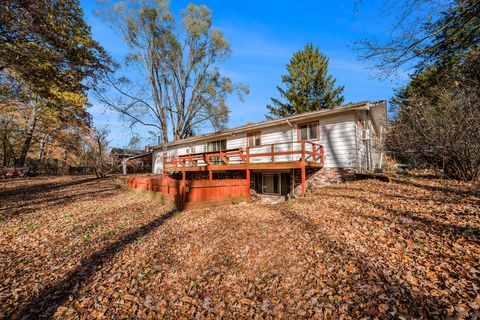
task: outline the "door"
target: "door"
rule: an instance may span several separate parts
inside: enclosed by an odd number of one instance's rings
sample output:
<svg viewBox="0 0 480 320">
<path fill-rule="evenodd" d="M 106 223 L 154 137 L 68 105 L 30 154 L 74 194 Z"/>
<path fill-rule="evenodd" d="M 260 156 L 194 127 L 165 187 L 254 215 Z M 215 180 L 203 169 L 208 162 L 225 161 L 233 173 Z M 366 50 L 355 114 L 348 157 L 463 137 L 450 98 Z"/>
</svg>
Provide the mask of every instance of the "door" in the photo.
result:
<svg viewBox="0 0 480 320">
<path fill-rule="evenodd" d="M 262 193 L 267 194 L 280 194 L 281 192 L 281 174 L 279 173 L 263 173 L 262 176 Z"/>
<path fill-rule="evenodd" d="M 281 194 L 283 195 L 287 195 L 290 191 L 290 174 L 288 173 L 281 173 Z"/>
<path fill-rule="evenodd" d="M 274 194 L 287 195 L 290 191 L 290 173 L 265 173 L 253 172 L 254 184 L 254 190 L 259 194 Z"/>
<path fill-rule="evenodd" d="M 261 194 L 262 192 L 262 174 L 257 172 L 254 172 L 254 188 L 257 194 Z"/>
</svg>

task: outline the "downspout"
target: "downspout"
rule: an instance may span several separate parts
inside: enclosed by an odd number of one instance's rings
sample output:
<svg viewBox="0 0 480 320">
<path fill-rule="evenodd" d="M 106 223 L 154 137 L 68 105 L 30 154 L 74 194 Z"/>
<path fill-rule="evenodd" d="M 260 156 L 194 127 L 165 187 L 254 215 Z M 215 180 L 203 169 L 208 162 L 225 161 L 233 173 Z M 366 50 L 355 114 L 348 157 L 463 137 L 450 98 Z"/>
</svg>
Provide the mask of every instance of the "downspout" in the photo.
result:
<svg viewBox="0 0 480 320">
<path fill-rule="evenodd" d="M 385 106 L 385 114 L 386 126 L 381 126 L 380 129 L 380 153 L 379 170 L 382 170 L 383 166 L 384 146 L 385 139 L 384 138 L 386 127 L 388 124 L 388 116 L 387 105 L 387 101 L 385 98 L 384 102 Z"/>
<path fill-rule="evenodd" d="M 370 125 L 369 116 L 370 106 L 367 106 L 366 115 L 366 128 L 364 129 L 368 130 L 368 138 L 366 142 L 367 156 L 367 170 L 370 171 L 371 169 L 371 154 L 370 135 Z"/>
<path fill-rule="evenodd" d="M 382 125 L 380 128 L 380 155 L 378 167 L 380 173 L 383 167 L 384 146 L 384 128 Z"/>
<path fill-rule="evenodd" d="M 292 139 L 291 150 L 289 151 L 293 151 L 294 147 L 295 137 L 295 133 L 293 129 L 294 127 L 287 118 L 286 120 L 285 118 L 286 123 L 290 126 L 291 130 L 291 137 L 292 135 L 291 141 Z M 294 154 L 290 155 L 290 161 L 293 161 L 293 155 Z"/>
<path fill-rule="evenodd" d="M 295 194 L 295 169 L 291 169 L 292 173 L 291 174 L 291 186 L 290 195 L 293 197 Z M 295 138 L 294 135 L 295 134 L 293 128 L 294 128 L 290 121 L 287 119 L 285 119 L 286 123 L 290 126 L 291 130 L 291 134 L 292 136 L 291 140 L 292 142 L 291 147 L 291 151 L 293 151 Z M 293 161 L 293 155 L 294 154 L 290 155 L 291 161 Z"/>
</svg>

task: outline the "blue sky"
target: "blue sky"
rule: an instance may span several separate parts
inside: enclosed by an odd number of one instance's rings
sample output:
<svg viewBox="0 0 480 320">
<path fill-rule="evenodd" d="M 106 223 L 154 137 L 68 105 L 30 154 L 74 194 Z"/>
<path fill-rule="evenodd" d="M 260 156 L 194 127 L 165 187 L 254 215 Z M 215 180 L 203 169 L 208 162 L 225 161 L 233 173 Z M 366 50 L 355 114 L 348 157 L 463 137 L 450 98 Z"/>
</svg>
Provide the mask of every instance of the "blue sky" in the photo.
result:
<svg viewBox="0 0 480 320">
<path fill-rule="evenodd" d="M 176 15 L 191 2 L 198 4 L 205 4 L 213 10 L 213 25 L 222 30 L 232 47 L 232 56 L 219 67 L 232 81 L 246 83 L 251 90 L 242 103 L 235 95 L 228 99 L 231 112 L 228 127 L 233 127 L 265 119 L 266 106 L 270 101 L 270 97 L 279 97 L 275 86 L 280 84 L 281 75 L 285 73 L 285 67 L 294 52 L 303 48 L 306 43 L 310 42 L 319 47 L 322 52 L 330 58 L 329 72 L 337 79 L 337 84 L 345 86 L 344 94 L 346 102 L 389 99 L 394 91 L 403 81 L 399 78 L 384 80 L 377 79 L 367 63 L 358 60 L 356 52 L 351 48 L 354 41 L 372 37 L 383 38 L 389 33 L 392 18 L 381 14 L 381 8 L 378 1 L 364 1 L 355 7 L 355 0 L 337 1 L 265 1 L 261 0 L 227 1 L 172 1 L 171 10 Z M 92 27 L 93 36 L 117 61 L 122 62 L 127 51 L 120 38 L 106 25 L 94 15 L 95 1 L 82 0 L 81 4 L 87 21 Z M 89 111 L 93 116 L 95 126 L 108 126 L 111 132 L 110 139 L 112 146 L 126 146 L 133 132 L 124 126 L 114 112 L 105 109 L 91 96 L 92 106 Z M 133 131 L 146 139 L 142 142 L 148 145 L 146 129 L 139 127 Z M 206 126 L 203 131 L 211 131 Z"/>
</svg>

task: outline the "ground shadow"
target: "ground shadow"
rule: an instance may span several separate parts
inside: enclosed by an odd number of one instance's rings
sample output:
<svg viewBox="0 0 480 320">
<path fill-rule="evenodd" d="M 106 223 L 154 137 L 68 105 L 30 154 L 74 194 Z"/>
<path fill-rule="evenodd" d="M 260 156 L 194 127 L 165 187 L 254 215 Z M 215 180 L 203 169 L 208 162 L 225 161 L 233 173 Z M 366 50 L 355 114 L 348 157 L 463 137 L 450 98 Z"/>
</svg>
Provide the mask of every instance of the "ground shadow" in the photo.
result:
<svg viewBox="0 0 480 320">
<path fill-rule="evenodd" d="M 28 214 L 42 209 L 47 207 L 51 207 L 61 205 L 65 205 L 74 201 L 85 200 L 94 200 L 98 198 L 103 198 L 109 196 L 113 196 L 116 190 L 115 188 L 106 188 L 106 189 L 80 193 L 59 197 L 55 195 L 50 196 L 40 199 L 37 198 L 21 200 L 12 205 L 4 207 L 0 206 L 0 216 L 2 216 L 4 220 L 18 216 L 22 214 Z"/>
<path fill-rule="evenodd" d="M 18 196 L 25 194 L 34 195 L 38 193 L 44 193 L 66 188 L 68 187 L 80 185 L 91 182 L 95 181 L 99 181 L 101 179 L 94 177 L 87 177 L 89 178 L 78 179 L 74 179 L 73 181 L 61 183 L 57 182 L 49 182 L 32 185 L 23 186 L 21 185 L 17 187 L 10 189 L 5 190 L 0 192 L 0 201 L 13 197 Z"/>
<path fill-rule="evenodd" d="M 291 224 L 296 224 L 306 232 L 309 236 L 315 240 L 316 245 L 321 244 L 327 253 L 332 253 L 331 258 L 326 258 L 329 266 L 338 266 L 342 267 L 346 261 L 355 266 L 356 271 L 353 273 L 344 273 L 343 276 L 335 273 L 330 273 L 328 277 L 337 278 L 339 287 L 348 283 L 351 288 L 359 291 L 366 290 L 365 287 L 373 286 L 379 290 L 375 291 L 369 291 L 368 294 L 361 293 L 357 296 L 362 297 L 366 300 L 353 302 L 349 303 L 349 312 L 353 312 L 353 309 L 360 303 L 368 303 L 374 301 L 381 303 L 385 300 L 385 296 L 389 299 L 394 299 L 401 305 L 408 306 L 408 310 L 414 310 L 415 314 L 405 314 L 405 316 L 411 316 L 423 318 L 431 317 L 440 308 L 446 308 L 445 303 L 434 297 L 426 296 L 419 292 L 413 292 L 412 288 L 404 281 L 402 281 L 390 270 L 382 268 L 369 256 L 357 250 L 352 249 L 348 244 L 342 242 L 337 239 L 333 239 L 322 230 L 318 226 L 310 217 L 298 213 L 284 207 L 280 209 L 282 217 Z M 362 316 L 370 318 L 379 316 L 377 309 L 363 309 Z M 354 275 L 360 275 L 360 277 L 354 277 Z M 332 301 L 325 300 L 327 303 Z M 342 258 L 340 261 L 339 254 Z"/>
<path fill-rule="evenodd" d="M 425 179 L 432 180 L 442 179 L 442 175 L 429 172 L 425 173 L 420 173 L 417 171 L 413 172 L 405 171 L 400 171 L 398 174 L 405 177 Z"/>
<path fill-rule="evenodd" d="M 427 184 L 423 184 L 415 181 L 404 179 L 395 179 L 395 178 L 391 181 L 404 185 L 411 186 L 423 189 L 427 191 L 437 192 L 441 192 L 448 195 L 467 196 L 475 196 L 480 197 L 480 189 L 474 190 L 463 190 L 455 188 L 443 186 L 432 186 Z"/>
<path fill-rule="evenodd" d="M 478 242 L 480 241 L 480 229 L 470 226 L 460 226 L 449 223 L 443 223 L 430 218 L 421 216 L 413 212 L 407 210 L 393 209 L 383 202 L 375 202 L 369 201 L 369 204 L 380 210 L 387 213 L 392 217 L 397 219 L 400 218 L 404 218 L 421 225 L 425 232 L 434 233 L 441 237 L 446 232 L 447 232 L 454 237 L 461 235 L 466 237 L 473 241 Z M 366 199 L 360 196 L 342 195 L 323 191 L 322 195 L 334 198 L 355 200 L 361 203 Z M 387 194 L 383 192 L 375 191 L 376 196 L 380 195 L 382 199 L 395 198 L 399 198 L 399 196 Z M 375 216 L 375 218 L 361 214 L 363 218 L 380 220 L 384 220 L 387 222 L 393 222 L 389 219 Z M 428 200 L 423 198 L 418 198 L 412 199 L 408 198 L 407 200 Z M 371 192 L 366 190 L 361 190 L 365 192 Z"/>
<path fill-rule="evenodd" d="M 93 200 L 97 198 L 114 195 L 117 190 L 112 186 L 102 186 L 99 189 L 97 185 L 93 191 L 76 190 L 78 186 L 86 189 L 95 181 L 100 181 L 95 178 L 86 178 L 65 183 L 59 182 L 42 183 L 29 186 L 23 186 L 17 187 L 11 190 L 0 192 L 0 216 L 4 219 L 13 218 L 23 214 L 26 214 L 54 206 L 67 204 L 79 200 Z M 70 188 L 76 188 L 69 190 L 70 194 L 59 197 L 57 190 L 67 190 Z"/>
<path fill-rule="evenodd" d="M 177 211 L 171 210 L 147 224 L 128 234 L 111 244 L 96 252 L 87 258 L 82 260 L 77 267 L 66 276 L 65 280 L 60 281 L 46 288 L 38 294 L 37 298 L 32 299 L 26 302 L 21 309 L 14 313 L 10 318 L 27 319 L 32 319 L 40 317 L 51 317 L 61 305 L 65 302 L 75 289 L 85 284 L 95 275 L 95 271 L 109 261 L 124 248 L 128 245 L 149 234 L 168 220 L 174 216 Z"/>
</svg>

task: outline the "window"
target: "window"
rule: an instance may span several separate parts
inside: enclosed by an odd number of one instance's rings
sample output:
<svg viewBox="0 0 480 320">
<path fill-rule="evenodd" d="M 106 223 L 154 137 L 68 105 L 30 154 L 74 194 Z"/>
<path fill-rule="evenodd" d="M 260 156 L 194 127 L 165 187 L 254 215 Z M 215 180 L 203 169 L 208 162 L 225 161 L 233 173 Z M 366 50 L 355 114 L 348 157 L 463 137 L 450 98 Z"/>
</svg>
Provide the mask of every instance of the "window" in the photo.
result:
<svg viewBox="0 0 480 320">
<path fill-rule="evenodd" d="M 267 194 L 280 194 L 281 186 L 280 182 L 281 184 L 280 174 L 276 173 L 269 174 L 265 173 L 263 174 L 262 175 L 262 193 Z"/>
<path fill-rule="evenodd" d="M 248 147 L 258 146 L 261 145 L 261 140 L 260 135 L 261 137 L 261 132 L 259 131 L 255 132 L 249 133 L 247 135 L 247 139 Z"/>
<path fill-rule="evenodd" d="M 226 148 L 226 141 L 224 138 L 223 140 L 219 140 L 208 142 L 208 152 L 211 152 L 225 150 Z"/>
<path fill-rule="evenodd" d="M 223 140 L 219 140 L 208 142 L 207 147 L 209 152 L 221 151 L 226 149 L 226 141 L 224 138 Z M 221 157 L 211 157 L 212 163 L 214 165 L 219 165 L 223 164 Z"/>
<path fill-rule="evenodd" d="M 316 121 L 312 122 L 298 125 L 299 135 L 300 140 L 317 140 L 318 138 L 318 122 Z"/>
</svg>

